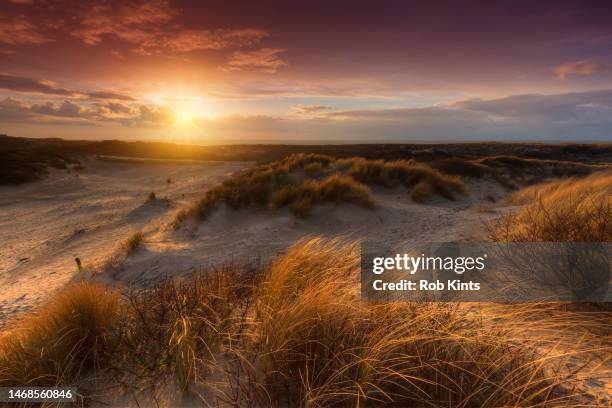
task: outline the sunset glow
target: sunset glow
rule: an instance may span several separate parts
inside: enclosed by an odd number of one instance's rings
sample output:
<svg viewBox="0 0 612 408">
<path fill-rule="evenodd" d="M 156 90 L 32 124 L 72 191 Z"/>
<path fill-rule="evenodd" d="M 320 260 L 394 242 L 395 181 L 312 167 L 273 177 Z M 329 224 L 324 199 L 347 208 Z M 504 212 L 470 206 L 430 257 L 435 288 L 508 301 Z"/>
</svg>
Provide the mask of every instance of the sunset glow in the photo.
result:
<svg viewBox="0 0 612 408">
<path fill-rule="evenodd" d="M 18 136 L 84 138 L 168 139 L 168 131 L 196 126 L 216 141 L 312 140 L 319 141 L 364 140 L 565 140 L 579 135 L 586 140 L 607 139 L 612 107 L 612 7 L 605 1 L 585 8 L 578 2 L 559 9 L 557 2 L 475 2 L 467 9 L 453 1 L 435 3 L 392 1 L 385 4 L 341 2 L 276 3 L 268 7 L 258 7 L 247 1 L 232 5 L 175 0 L 86 1 L 77 3 L 60 0 L 4 1 L 0 15 L 0 131 Z"/>
</svg>

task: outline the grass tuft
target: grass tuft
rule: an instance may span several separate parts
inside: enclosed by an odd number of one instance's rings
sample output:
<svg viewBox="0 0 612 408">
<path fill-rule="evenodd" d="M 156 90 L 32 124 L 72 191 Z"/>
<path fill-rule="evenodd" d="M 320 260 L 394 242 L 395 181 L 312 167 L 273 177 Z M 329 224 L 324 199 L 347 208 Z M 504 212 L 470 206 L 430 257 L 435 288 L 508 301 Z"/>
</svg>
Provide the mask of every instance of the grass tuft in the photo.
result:
<svg viewBox="0 0 612 408">
<path fill-rule="evenodd" d="M 413 161 L 400 160 L 387 162 L 360 158 L 338 159 L 325 155 L 300 153 L 289 156 L 281 160 L 253 167 L 233 175 L 218 186 L 207 192 L 204 198 L 191 207 L 177 213 L 171 225 L 175 229 L 190 217 L 205 219 L 222 203 L 233 209 L 249 206 L 276 208 L 290 205 L 294 214 L 298 216 L 306 216 L 317 203 L 328 201 L 343 202 L 351 202 L 371 208 L 374 203 L 367 193 L 366 185 L 381 185 L 387 187 L 394 187 L 402 185 L 410 189 L 421 183 L 419 190 L 413 195 L 419 199 L 424 199 L 424 184 L 428 184 L 429 195 L 438 195 L 454 201 L 456 194 L 465 194 L 465 187 L 462 181 L 456 176 L 445 175 L 432 167 Z M 319 180 L 322 176 L 334 172 L 338 174 L 329 175 L 323 180 Z"/>
<path fill-rule="evenodd" d="M 54 299 L 34 314 L 17 323 L 14 329 L 0 337 L 0 386 L 48 386 L 73 385 L 89 370 L 107 365 L 103 355 L 113 347 L 114 340 L 109 331 L 119 318 L 119 293 L 100 284 L 82 282 L 66 288 Z"/>
<path fill-rule="evenodd" d="M 127 288 L 121 303 L 118 292 L 93 283 L 81 283 L 69 288 L 30 317 L 21 322 L 0 340 L 0 385 L 70 385 L 90 374 L 110 385 L 121 385 L 135 399 L 151 405 L 172 384 L 178 393 L 201 395 L 207 405 L 239 405 L 248 401 L 248 406 L 308 406 L 313 407 L 378 405 L 407 406 L 577 406 L 575 395 L 564 386 L 565 377 L 557 372 L 551 356 L 542 357 L 537 344 L 517 341 L 507 324 L 485 325 L 481 318 L 473 318 L 456 304 L 397 302 L 373 305 L 360 300 L 360 269 L 359 242 L 313 238 L 298 242 L 262 271 L 246 268 L 229 267 L 197 274 L 190 280 L 164 280 L 148 288 Z M 534 324 L 534 313 L 530 325 L 551 332 L 555 326 Z M 504 318 L 505 312 L 486 318 L 493 322 Z M 523 336 L 525 327 L 512 320 Z M 567 326 L 576 329 L 575 319 Z M 555 349 L 555 361 L 561 358 Z"/>
<path fill-rule="evenodd" d="M 530 186 L 509 196 L 509 203 L 525 205 L 518 213 L 509 215 L 493 228 L 492 238 L 498 241 L 527 242 L 612 242 L 612 209 L 611 205 L 612 189 L 612 172 L 599 172 L 583 178 L 569 178 Z"/>
<path fill-rule="evenodd" d="M 336 174 L 326 178 L 321 181 L 307 180 L 298 185 L 291 185 L 283 188 L 274 193 L 270 200 L 270 206 L 276 209 L 286 206 L 290 206 L 294 214 L 298 216 L 306 216 L 316 203 L 331 202 L 338 203 L 343 202 L 347 202 L 363 206 L 367 208 L 374 208 L 374 202 L 369 193 L 369 189 L 364 185 L 347 176 Z"/>
<path fill-rule="evenodd" d="M 127 255 L 131 254 L 137 250 L 142 244 L 144 240 L 144 236 L 141 231 L 137 231 L 132 234 L 122 245 Z"/>
</svg>

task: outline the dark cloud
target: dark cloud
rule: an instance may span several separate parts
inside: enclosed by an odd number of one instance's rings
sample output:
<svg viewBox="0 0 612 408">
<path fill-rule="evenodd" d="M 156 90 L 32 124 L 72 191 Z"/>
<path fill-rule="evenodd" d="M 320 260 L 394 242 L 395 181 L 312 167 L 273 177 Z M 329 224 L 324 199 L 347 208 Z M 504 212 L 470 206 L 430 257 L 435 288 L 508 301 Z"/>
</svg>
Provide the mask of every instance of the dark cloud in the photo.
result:
<svg viewBox="0 0 612 408">
<path fill-rule="evenodd" d="M 69 117 L 74 118 L 91 118 L 95 116 L 94 112 L 90 111 L 78 104 L 66 100 L 61 103 L 54 103 L 50 102 L 43 104 L 35 104 L 30 107 L 29 110 L 34 113 L 50 116 Z"/>
<path fill-rule="evenodd" d="M 29 92 L 46 94 L 64 96 L 71 96 L 75 94 L 74 91 L 57 87 L 50 82 L 46 81 L 0 73 L 0 89 L 3 89 L 20 92 Z"/>
<path fill-rule="evenodd" d="M 34 93 L 71 97 L 86 97 L 94 99 L 125 100 L 129 101 L 134 99 L 129 96 L 117 93 L 105 91 L 79 91 L 58 87 L 50 81 L 48 81 L 0 73 L 0 89 L 19 92 Z"/>
</svg>

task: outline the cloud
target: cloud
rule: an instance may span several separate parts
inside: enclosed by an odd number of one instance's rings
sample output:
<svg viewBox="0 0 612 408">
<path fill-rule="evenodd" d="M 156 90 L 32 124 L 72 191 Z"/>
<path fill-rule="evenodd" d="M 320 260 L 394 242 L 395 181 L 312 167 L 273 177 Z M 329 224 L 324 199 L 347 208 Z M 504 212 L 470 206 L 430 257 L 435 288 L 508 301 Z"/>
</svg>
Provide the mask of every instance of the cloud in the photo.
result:
<svg viewBox="0 0 612 408">
<path fill-rule="evenodd" d="M 554 68 L 554 72 L 556 77 L 561 80 L 565 79 L 568 75 L 577 75 L 588 76 L 603 73 L 612 72 L 612 63 L 607 63 L 597 62 L 589 60 L 582 60 L 580 61 L 572 62 L 561 65 Z"/>
<path fill-rule="evenodd" d="M 131 50 L 139 55 L 150 55 L 170 53 L 185 53 L 202 50 L 217 50 L 231 48 L 237 48 L 254 44 L 269 36 L 266 31 L 254 28 L 222 29 L 209 30 L 199 29 L 187 29 L 178 24 L 172 24 L 173 19 L 178 16 L 179 12 L 171 7 L 169 2 L 165 0 L 146 2 L 127 2 L 117 6 L 112 6 L 107 4 L 95 6 L 85 15 L 80 19 L 80 27 L 73 31 L 72 35 L 89 45 L 95 45 L 101 42 L 106 38 L 122 40 L 137 46 Z"/>
<path fill-rule="evenodd" d="M 60 102 L 51 101 L 31 104 L 8 97 L 0 102 L 0 118 L 7 122 L 31 123 L 72 124 L 99 126 L 105 123 L 114 123 L 126 126 L 161 126 L 168 125 L 172 120 L 172 114 L 168 109 L 161 107 L 138 105 L 119 102 L 90 103 L 77 101 L 64 100 Z"/>
<path fill-rule="evenodd" d="M 92 45 L 98 44 L 106 37 L 116 37 L 134 43 L 149 41 L 156 36 L 155 28 L 162 24 L 169 22 L 177 13 L 171 9 L 169 2 L 164 0 L 156 0 L 136 3 L 131 1 L 118 4 L 100 4 L 93 7 L 81 18 L 80 23 L 81 27 L 73 31 L 72 34 L 87 44 Z"/>
<path fill-rule="evenodd" d="M 309 105 L 299 104 L 291 107 L 291 113 L 298 115 L 310 115 L 317 114 L 328 111 L 334 109 L 332 106 L 322 105 Z"/>
<path fill-rule="evenodd" d="M 66 100 L 58 104 L 50 102 L 43 104 L 35 104 L 29 107 L 29 111 L 39 114 L 50 116 L 54 116 L 76 118 L 90 118 L 95 116 L 95 112 L 89 110 L 75 103 Z"/>
<path fill-rule="evenodd" d="M 35 93 L 71 97 L 85 97 L 95 99 L 124 100 L 129 101 L 135 99 L 130 96 L 118 93 L 107 91 L 81 91 L 68 89 L 59 87 L 50 81 L 12 75 L 4 73 L 0 73 L 0 89 L 3 89 L 18 92 Z"/>
<path fill-rule="evenodd" d="M 208 30 L 185 30 L 163 40 L 163 46 L 175 52 L 190 52 L 190 51 L 211 49 L 215 50 L 239 47 L 255 44 L 264 38 L 268 36 L 268 32 L 258 29 L 248 28 L 246 29 L 230 29 Z"/>
<path fill-rule="evenodd" d="M 287 62 L 280 58 L 278 54 L 285 51 L 284 49 L 274 48 L 263 48 L 253 51 L 240 51 L 234 52 L 223 69 L 230 70 L 243 70 L 247 69 L 254 70 L 266 73 L 275 73 L 283 66 L 288 65 Z"/>
<path fill-rule="evenodd" d="M 0 20 L 0 43 L 11 45 L 38 45 L 54 41 L 39 32 L 34 24 L 31 23 L 22 17 L 15 17 L 10 19 L 4 19 Z"/>
<path fill-rule="evenodd" d="M 198 129 L 218 141 L 224 140 L 326 141 L 414 141 L 551 140 L 586 141 L 593 140 L 610 141 L 612 125 L 612 89 L 586 92 L 545 95 L 532 94 L 493 99 L 472 99 L 441 105 L 418 108 L 361 109 L 335 111 L 324 105 L 301 105 L 298 111 L 316 113 L 312 115 L 288 115 L 284 117 L 256 116 L 233 116 L 198 120 Z M 118 125 L 130 128 L 129 132 L 140 132 L 144 137 L 155 132 L 163 133 L 174 120 L 172 111 L 165 107 L 146 105 L 135 102 L 113 101 L 66 100 L 56 103 L 29 104 L 10 98 L 0 101 L 0 119 L 6 123 L 62 123 L 89 124 L 93 126 Z"/>
</svg>

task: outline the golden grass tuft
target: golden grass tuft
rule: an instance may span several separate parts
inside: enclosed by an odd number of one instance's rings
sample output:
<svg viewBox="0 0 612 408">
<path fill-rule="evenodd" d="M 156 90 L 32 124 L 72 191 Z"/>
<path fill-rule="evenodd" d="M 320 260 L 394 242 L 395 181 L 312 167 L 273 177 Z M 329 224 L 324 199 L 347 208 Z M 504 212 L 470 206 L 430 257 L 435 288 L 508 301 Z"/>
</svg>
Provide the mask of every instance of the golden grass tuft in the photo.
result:
<svg viewBox="0 0 612 408">
<path fill-rule="evenodd" d="M 122 245 L 122 247 L 127 255 L 131 254 L 137 250 L 142 244 L 144 240 L 144 234 L 140 231 L 135 232 L 126 239 Z"/>
<path fill-rule="evenodd" d="M 276 209 L 286 206 L 290 206 L 294 214 L 298 216 L 306 216 L 315 204 L 325 202 L 332 202 L 336 203 L 347 202 L 363 206 L 367 208 L 374 208 L 374 202 L 370 196 L 368 188 L 364 185 L 347 176 L 336 174 L 328 177 L 321 181 L 311 180 L 307 180 L 298 185 L 292 185 L 284 187 L 275 192 L 270 201 L 270 207 Z"/>
<path fill-rule="evenodd" d="M 61 293 L 36 313 L 15 324 L 15 328 L 4 334 L 0 339 L 0 386 L 49 386 L 72 385 L 89 371 L 106 365 L 103 354 L 114 346 L 109 330 L 117 321 L 119 317 L 119 293 L 100 284 L 81 282 L 63 289 Z"/>
<path fill-rule="evenodd" d="M 376 184 L 391 187 L 402 185 L 411 188 L 420 183 L 429 185 L 432 194 L 436 194 L 448 199 L 454 200 L 457 193 L 465 193 L 465 187 L 462 181 L 458 177 L 446 175 L 431 167 L 411 160 L 399 160 L 387 162 L 380 160 L 368 160 L 360 158 L 338 160 L 336 164 L 339 169 L 344 169 L 350 176 L 363 183 L 370 184 Z M 417 194 L 417 196 L 422 196 L 422 194 Z M 424 191 L 423 186 L 420 190 Z"/>
<path fill-rule="evenodd" d="M 264 281 L 254 295 L 253 316 L 241 354 L 250 362 L 245 366 L 253 372 L 270 403 L 313 407 L 377 405 L 410 406 L 544 406 L 553 401 L 568 402 L 572 396 L 557 392 L 557 384 L 538 361 L 534 351 L 510 341 L 502 330 L 485 328 L 475 321 L 469 321 L 452 304 L 434 303 L 412 303 L 368 304 L 359 300 L 359 247 L 357 243 L 316 238 L 297 243 L 267 271 Z"/>
<path fill-rule="evenodd" d="M 324 167 L 322 163 L 320 162 L 313 162 L 304 166 L 304 171 L 306 175 L 310 177 L 314 177 L 318 175 L 323 171 Z"/>
<path fill-rule="evenodd" d="M 296 243 L 264 270 L 230 267 L 198 274 L 189 280 L 165 280 L 147 289 L 137 288 L 126 290 L 121 304 L 118 292 L 93 283 L 81 283 L 69 288 L 2 338 L 0 345 L 0 385 L 71 385 L 88 374 L 96 374 L 108 384 L 118 384 L 129 389 L 133 398 L 152 402 L 170 384 L 184 395 L 196 392 L 212 405 L 286 406 L 307 406 L 311 407 L 380 405 L 405 406 L 575 406 L 575 396 L 563 386 L 563 377 L 551 370 L 551 357 L 539 357 L 538 348 L 522 344 L 505 329 L 485 325 L 454 304 L 402 302 L 373 304 L 361 301 L 359 243 L 337 239 L 310 238 Z M 553 325 L 535 325 L 541 330 L 553 330 Z"/>
<path fill-rule="evenodd" d="M 611 209 L 612 189 L 612 172 L 598 172 L 583 178 L 569 178 L 531 186 L 512 194 L 509 198 L 510 203 L 524 205 L 520 211 L 505 218 L 493 229 L 492 238 L 499 241 L 534 242 L 612 242 L 612 213 Z"/>
<path fill-rule="evenodd" d="M 372 207 L 371 199 L 367 198 L 364 184 L 369 185 L 373 184 L 388 187 L 403 185 L 409 188 L 422 184 L 414 195 L 421 203 L 430 196 L 437 195 L 454 201 L 456 194 L 466 192 L 463 182 L 456 176 L 446 175 L 430 166 L 410 160 L 401 160 L 388 162 L 360 158 L 338 159 L 326 155 L 299 153 L 271 163 L 261 164 L 237 173 L 228 178 L 220 185 L 207 192 L 205 196 L 191 207 L 178 212 L 170 226 L 176 229 L 190 217 L 205 219 L 222 203 L 233 209 L 251 206 L 277 208 L 290 204 L 295 214 L 300 216 L 307 215 L 317 202 L 330 201 L 346 201 Z M 327 176 L 328 187 L 323 191 L 319 189 L 317 183 L 321 177 L 334 172 L 339 174 Z M 351 183 L 348 178 L 352 179 L 360 184 Z"/>
</svg>

